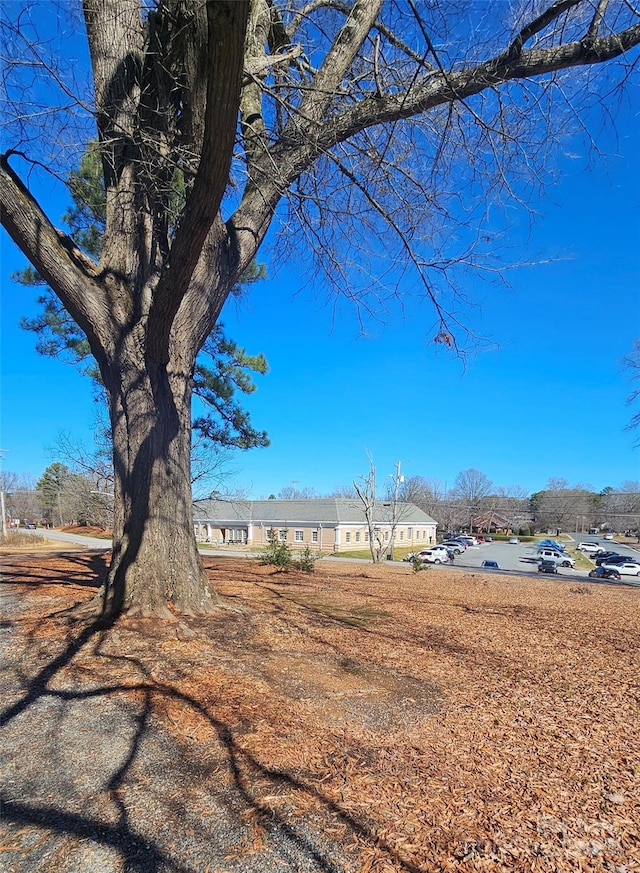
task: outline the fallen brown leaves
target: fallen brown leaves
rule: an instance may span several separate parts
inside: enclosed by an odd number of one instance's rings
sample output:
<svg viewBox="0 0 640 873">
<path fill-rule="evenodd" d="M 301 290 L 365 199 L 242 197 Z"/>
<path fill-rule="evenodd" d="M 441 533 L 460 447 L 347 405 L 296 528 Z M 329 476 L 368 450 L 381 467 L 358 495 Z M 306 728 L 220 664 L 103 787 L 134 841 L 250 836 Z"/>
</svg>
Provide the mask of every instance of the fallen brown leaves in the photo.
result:
<svg viewBox="0 0 640 873">
<path fill-rule="evenodd" d="M 230 608 L 211 618 L 187 621 L 196 636 L 184 641 L 171 624 L 122 619 L 98 643 L 84 648 L 55 680 L 64 685 L 70 672 L 90 683 L 117 682 L 132 695 L 151 694 L 154 714 L 180 742 L 198 748 L 222 787 L 234 780 L 253 801 L 245 816 L 255 816 L 252 844 L 229 847 L 229 856 L 261 851 L 261 816 L 272 814 L 312 822 L 349 851 L 359 873 L 406 873 L 410 871 L 611 871 L 625 873 L 640 869 L 640 701 L 639 686 L 640 590 L 579 584 L 571 580 L 488 576 L 446 569 L 413 574 L 409 567 L 320 563 L 313 575 L 276 573 L 247 559 L 207 558 L 211 581 Z M 40 556 L 11 560 L 5 576 L 21 596 L 20 634 L 34 674 L 41 664 L 42 649 L 53 652 L 80 631 L 67 620 L 69 607 L 92 597 L 100 560 Z"/>
</svg>

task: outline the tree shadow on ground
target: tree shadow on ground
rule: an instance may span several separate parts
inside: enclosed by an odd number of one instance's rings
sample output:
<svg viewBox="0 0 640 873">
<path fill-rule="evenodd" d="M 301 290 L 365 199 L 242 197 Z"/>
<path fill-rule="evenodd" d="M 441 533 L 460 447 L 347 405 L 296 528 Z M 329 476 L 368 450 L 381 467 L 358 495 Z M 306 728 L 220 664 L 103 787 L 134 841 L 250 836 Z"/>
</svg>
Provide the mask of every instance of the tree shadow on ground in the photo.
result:
<svg viewBox="0 0 640 873">
<path fill-rule="evenodd" d="M 244 822 L 249 815 L 271 839 L 260 871 L 283 870 L 283 859 L 290 858 L 290 870 L 300 869 L 338 873 L 348 868 L 300 816 L 275 809 L 261 799 L 266 795 L 298 791 L 319 806 L 324 817 L 388 855 L 404 873 L 417 873 L 418 868 L 378 838 L 372 826 L 352 814 L 314 785 L 293 774 L 266 766 L 238 743 L 232 726 L 216 715 L 215 709 L 167 682 L 158 680 L 140 660 L 130 655 L 113 655 L 102 646 L 116 622 L 102 619 L 72 628 L 62 649 L 22 683 L 21 693 L 0 713 L 0 725 L 11 734 L 9 738 L 14 754 L 20 757 L 36 738 L 55 737 L 54 748 L 81 735 L 84 749 L 99 748 L 105 737 L 92 737 L 92 721 L 83 724 L 81 719 L 101 712 L 107 705 L 117 709 L 119 719 L 125 719 L 126 725 L 119 733 L 126 740 L 107 765 L 93 769 L 90 761 L 79 761 L 74 781 L 81 780 L 88 800 L 86 807 L 77 808 L 82 795 L 50 792 L 40 799 L 37 790 L 14 795 L 8 790 L 2 796 L 4 821 L 22 828 L 33 827 L 56 839 L 91 845 L 115 852 L 124 873 L 189 873 L 200 868 L 213 842 L 208 823 L 195 824 L 188 799 L 168 805 L 162 797 L 162 787 L 147 789 L 144 813 L 137 814 L 127 799 L 149 745 L 162 729 L 153 717 L 160 702 L 178 704 L 211 730 L 231 778 L 232 796 L 223 797 L 229 814 Z M 176 760 L 166 762 L 167 773 L 177 782 L 191 783 L 222 797 L 211 774 L 173 738 L 170 753 Z M 167 815 L 176 819 L 176 825 L 196 830 L 192 839 L 202 847 L 199 863 L 188 848 L 162 837 L 145 806 L 162 802 Z M 73 666 L 80 653 L 86 655 L 93 644 L 91 680 Z M 38 852 L 25 855 L 20 861 L 23 873 L 38 869 Z M 120 666 L 136 675 L 136 681 L 110 681 Z M 221 843 L 216 861 L 229 870 L 228 846 Z M 39 773 L 35 763 L 30 778 L 38 784 L 38 777 L 55 780 L 55 776 Z M 104 803 L 99 814 L 93 811 L 94 798 Z M 96 675 L 108 681 L 96 682 Z M 200 785 L 208 779 L 212 786 Z M 43 770 L 50 761 L 42 761 Z"/>
<path fill-rule="evenodd" d="M 0 585 L 13 585 L 42 586 L 46 585 L 79 586 L 97 589 L 103 584 L 107 571 L 108 552 L 67 552 L 62 555 L 38 555 L 36 560 L 31 556 L 2 556 L 3 573 L 0 579 Z M 52 567 L 52 558 L 59 558 L 60 567 Z"/>
</svg>

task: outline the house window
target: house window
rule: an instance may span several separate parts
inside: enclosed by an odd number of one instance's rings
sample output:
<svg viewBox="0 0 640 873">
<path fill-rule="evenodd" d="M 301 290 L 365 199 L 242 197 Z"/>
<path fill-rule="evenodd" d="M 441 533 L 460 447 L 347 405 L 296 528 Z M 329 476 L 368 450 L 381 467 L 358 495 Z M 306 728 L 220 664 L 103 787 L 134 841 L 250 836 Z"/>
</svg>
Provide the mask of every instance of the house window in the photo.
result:
<svg viewBox="0 0 640 873">
<path fill-rule="evenodd" d="M 407 537 L 410 541 L 412 539 L 413 533 L 412 528 L 409 528 L 407 531 Z"/>
<path fill-rule="evenodd" d="M 351 534 L 350 532 L 346 532 L 345 535 L 345 541 L 346 543 L 350 543 L 351 541 Z"/>
<path fill-rule="evenodd" d="M 279 532 L 279 540 L 282 542 L 286 542 L 287 538 L 287 529 L 280 529 Z"/>
<path fill-rule="evenodd" d="M 312 542 L 317 543 L 318 541 L 318 532 L 317 530 L 313 530 L 311 534 Z"/>
<path fill-rule="evenodd" d="M 303 531 L 301 530 L 296 530 L 294 536 L 295 542 L 303 542 L 304 537 L 303 536 Z"/>
<path fill-rule="evenodd" d="M 400 533 L 399 537 L 401 541 L 404 539 L 404 531 L 401 530 Z"/>
<path fill-rule="evenodd" d="M 365 542 L 369 542 L 369 531 L 365 532 Z"/>
<path fill-rule="evenodd" d="M 388 541 L 389 539 L 389 530 L 385 531 L 384 537 L 385 541 Z"/>
<path fill-rule="evenodd" d="M 356 542 L 360 542 L 361 536 L 360 532 L 356 532 L 355 535 L 355 540 Z"/>
</svg>

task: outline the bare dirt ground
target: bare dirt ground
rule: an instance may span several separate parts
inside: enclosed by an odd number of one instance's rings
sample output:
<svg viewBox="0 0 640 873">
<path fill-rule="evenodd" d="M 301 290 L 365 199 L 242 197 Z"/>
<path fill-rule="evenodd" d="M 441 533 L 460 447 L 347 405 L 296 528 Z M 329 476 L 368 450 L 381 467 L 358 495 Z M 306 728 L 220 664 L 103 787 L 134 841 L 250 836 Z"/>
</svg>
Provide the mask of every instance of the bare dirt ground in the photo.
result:
<svg viewBox="0 0 640 873">
<path fill-rule="evenodd" d="M 206 558 L 211 580 L 229 607 L 212 618 L 172 623 L 125 619 L 106 629 L 73 618 L 73 606 L 90 600 L 105 571 L 105 556 L 82 552 L 62 557 L 48 554 L 3 557 L 2 689 L 3 775 L 0 868 L 11 873 L 273 873 L 416 873 L 420 871 L 640 871 L 640 590 L 552 578 L 526 579 L 436 568 L 415 575 L 409 567 L 319 563 L 312 575 L 278 573 L 246 559 Z"/>
</svg>

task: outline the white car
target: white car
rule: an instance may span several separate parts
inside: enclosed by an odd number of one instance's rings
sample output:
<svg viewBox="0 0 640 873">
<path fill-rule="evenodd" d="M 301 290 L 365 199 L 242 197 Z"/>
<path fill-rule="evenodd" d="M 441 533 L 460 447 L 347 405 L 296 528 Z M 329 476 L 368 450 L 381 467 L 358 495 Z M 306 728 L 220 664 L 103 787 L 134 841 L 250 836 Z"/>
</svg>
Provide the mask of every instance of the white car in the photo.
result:
<svg viewBox="0 0 640 873">
<path fill-rule="evenodd" d="M 456 554 L 461 554 L 466 550 L 466 546 L 463 542 L 459 541 L 443 541 L 440 545 L 445 547 L 451 550 Z"/>
<path fill-rule="evenodd" d="M 615 570 L 622 575 L 627 575 L 640 577 L 640 563 L 633 561 L 626 561 L 621 563 L 611 564 L 602 564 L 603 567 L 608 570 Z"/>
<path fill-rule="evenodd" d="M 421 550 L 417 555 L 420 560 L 426 563 L 433 563 L 438 564 L 447 563 L 449 560 L 449 552 L 445 547 L 435 546 L 428 549 Z"/>
<path fill-rule="evenodd" d="M 601 548 L 598 543 L 586 541 L 587 542 L 581 542 L 576 546 L 576 550 L 585 552 L 586 553 L 594 553 L 601 550 Z"/>
</svg>

